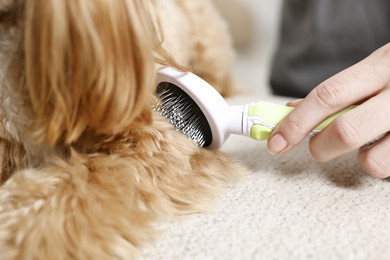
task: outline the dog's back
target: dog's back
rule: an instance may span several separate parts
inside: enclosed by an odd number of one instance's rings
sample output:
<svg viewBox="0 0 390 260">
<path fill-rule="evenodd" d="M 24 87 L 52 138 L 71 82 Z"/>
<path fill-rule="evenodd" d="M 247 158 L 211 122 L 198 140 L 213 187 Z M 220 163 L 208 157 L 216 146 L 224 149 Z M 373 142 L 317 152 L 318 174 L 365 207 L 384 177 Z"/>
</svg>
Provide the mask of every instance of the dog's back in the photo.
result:
<svg viewBox="0 0 390 260">
<path fill-rule="evenodd" d="M 205 209 L 222 188 L 236 180 L 245 170 L 219 152 L 200 149 L 179 133 L 161 117 L 153 113 L 151 108 L 155 87 L 156 64 L 189 66 L 224 93 L 228 93 L 230 84 L 231 44 L 225 27 L 209 1 L 98 0 L 90 1 L 46 0 L 0 1 L 0 106 L 0 148 L 2 165 L 0 187 L 0 259 L 113 259 L 128 259 L 136 256 L 138 247 L 154 238 L 153 222 L 163 217 L 194 212 Z M 159 4 L 166 5 L 163 10 L 157 8 Z"/>
</svg>

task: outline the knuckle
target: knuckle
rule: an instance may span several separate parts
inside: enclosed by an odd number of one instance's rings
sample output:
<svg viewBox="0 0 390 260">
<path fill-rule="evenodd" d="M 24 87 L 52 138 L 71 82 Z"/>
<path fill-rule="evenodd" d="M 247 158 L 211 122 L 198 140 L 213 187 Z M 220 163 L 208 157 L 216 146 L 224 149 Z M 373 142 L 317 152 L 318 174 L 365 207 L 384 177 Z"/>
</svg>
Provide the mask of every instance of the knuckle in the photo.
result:
<svg viewBox="0 0 390 260">
<path fill-rule="evenodd" d="M 348 149 L 353 149 L 359 147 L 359 133 L 355 127 L 348 121 L 341 118 L 334 120 L 332 126 L 335 140 L 341 144 L 344 147 Z"/>
<path fill-rule="evenodd" d="M 288 134 L 285 135 L 296 137 L 300 137 L 305 135 L 304 132 L 297 121 L 298 120 L 294 120 L 294 118 L 287 118 L 286 120 L 285 118 L 283 129 L 284 127 L 284 132 Z"/>
<path fill-rule="evenodd" d="M 317 87 L 314 89 L 313 93 L 314 97 L 318 102 L 320 104 L 327 108 L 333 109 L 338 107 L 343 104 L 341 103 L 343 102 L 341 90 L 341 85 L 337 80 L 333 79 L 328 79 L 328 80 L 322 83 Z"/>
<path fill-rule="evenodd" d="M 389 71 L 390 63 L 390 43 L 387 44 L 374 52 L 373 55 L 376 55 L 377 62 L 378 68 L 379 68 L 381 73 L 384 73 L 389 80 L 390 76 L 390 69 Z"/>
<path fill-rule="evenodd" d="M 390 60 L 390 43 L 388 43 L 382 47 L 375 52 L 380 54 L 379 55 L 383 58 L 385 58 L 386 61 Z"/>
<path fill-rule="evenodd" d="M 379 178 L 385 178 L 389 176 L 390 174 L 390 168 L 386 170 L 383 166 L 382 162 L 379 158 L 376 153 L 371 150 L 368 151 L 363 153 L 359 153 L 358 160 L 359 164 L 363 167 L 363 169 L 372 175 Z"/>
<path fill-rule="evenodd" d="M 321 151 L 321 149 L 317 149 L 317 147 L 312 143 L 314 142 L 310 141 L 309 146 L 309 150 L 311 155 L 315 160 L 319 162 L 324 163 L 328 161 L 328 159 Z"/>
</svg>

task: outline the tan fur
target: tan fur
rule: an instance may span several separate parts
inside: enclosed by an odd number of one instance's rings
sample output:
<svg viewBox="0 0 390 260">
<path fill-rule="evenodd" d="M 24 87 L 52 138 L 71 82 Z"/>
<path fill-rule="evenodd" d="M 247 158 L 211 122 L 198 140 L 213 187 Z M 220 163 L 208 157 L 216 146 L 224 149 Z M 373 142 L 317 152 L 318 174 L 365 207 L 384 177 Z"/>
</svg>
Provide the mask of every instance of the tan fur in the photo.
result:
<svg viewBox="0 0 390 260">
<path fill-rule="evenodd" d="M 229 75 L 232 56 L 231 43 L 224 24 L 209 0 L 101 0 L 79 1 L 57 0 L 0 0 L 0 136 L 0 259 L 130 259 L 137 256 L 137 249 L 155 237 L 153 223 L 170 216 L 195 212 L 206 209 L 223 187 L 237 180 L 245 170 L 220 153 L 197 148 L 163 119 L 151 111 L 156 68 L 162 64 L 189 67 L 214 84 L 224 93 L 229 93 L 231 85 Z"/>
</svg>

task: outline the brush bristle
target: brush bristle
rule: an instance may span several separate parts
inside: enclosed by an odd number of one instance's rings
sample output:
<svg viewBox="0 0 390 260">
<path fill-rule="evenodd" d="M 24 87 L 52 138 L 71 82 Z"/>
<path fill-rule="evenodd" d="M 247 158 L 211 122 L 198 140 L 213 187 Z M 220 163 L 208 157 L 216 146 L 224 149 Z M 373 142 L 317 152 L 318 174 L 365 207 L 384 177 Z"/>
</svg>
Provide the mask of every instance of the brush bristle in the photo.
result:
<svg viewBox="0 0 390 260">
<path fill-rule="evenodd" d="M 156 94 L 160 102 L 154 106 L 154 110 L 167 119 L 177 130 L 181 132 L 194 142 L 198 147 L 206 147 L 211 144 L 212 136 L 211 129 L 204 114 L 194 100 L 185 92 L 174 84 L 167 82 L 162 82 L 157 87 Z"/>
</svg>

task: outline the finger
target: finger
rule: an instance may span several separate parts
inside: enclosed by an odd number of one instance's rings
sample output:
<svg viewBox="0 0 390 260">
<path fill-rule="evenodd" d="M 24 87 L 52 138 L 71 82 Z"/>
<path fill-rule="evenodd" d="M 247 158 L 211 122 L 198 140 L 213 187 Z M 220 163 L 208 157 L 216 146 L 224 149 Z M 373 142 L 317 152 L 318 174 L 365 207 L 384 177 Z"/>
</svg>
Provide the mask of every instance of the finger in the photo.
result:
<svg viewBox="0 0 390 260">
<path fill-rule="evenodd" d="M 274 130 L 271 134 L 268 144 L 268 150 L 272 153 L 282 153 L 287 151 L 305 138 L 310 132 L 313 129 L 329 116 L 344 108 L 356 103 L 365 98 L 383 89 L 389 80 L 390 64 L 390 43 L 375 52 L 365 59 L 325 81 L 313 90 Z"/>
<path fill-rule="evenodd" d="M 374 176 L 380 178 L 385 178 L 390 176 L 390 162 L 389 158 L 390 148 L 390 136 L 388 135 L 382 139 L 374 144 L 370 146 L 361 148 L 358 155 L 358 161 L 362 168 L 369 173 Z"/>
<path fill-rule="evenodd" d="M 319 134 L 310 140 L 310 151 L 315 159 L 322 162 L 328 161 L 345 153 L 355 150 L 371 141 L 377 137 L 390 130 L 390 107 L 388 101 L 390 98 L 390 90 L 385 90 L 383 92 L 351 110 L 335 120 Z"/>
</svg>

